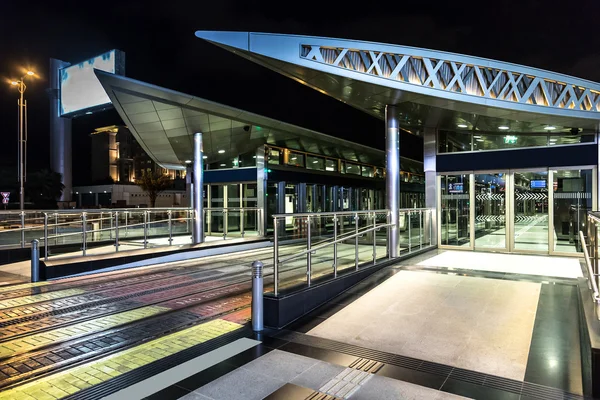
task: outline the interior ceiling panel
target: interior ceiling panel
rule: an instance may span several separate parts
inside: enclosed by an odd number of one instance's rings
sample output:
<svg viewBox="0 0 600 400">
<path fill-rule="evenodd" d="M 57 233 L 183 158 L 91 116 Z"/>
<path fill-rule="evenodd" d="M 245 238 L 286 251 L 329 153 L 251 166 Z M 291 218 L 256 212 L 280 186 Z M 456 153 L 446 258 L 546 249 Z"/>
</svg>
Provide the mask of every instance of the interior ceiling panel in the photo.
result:
<svg viewBox="0 0 600 400">
<path fill-rule="evenodd" d="M 382 151 L 286 123 L 199 98 L 183 94 L 128 78 L 98 71 L 97 76 L 104 87 L 117 111 L 143 148 L 158 164 L 172 168 L 185 169 L 185 161 L 191 159 L 193 133 L 203 132 L 205 154 L 208 158 L 206 162 L 216 162 L 229 159 L 243 152 L 254 151 L 259 145 L 268 144 L 304 151 L 312 152 L 383 166 L 385 153 Z M 125 99 L 128 103 L 122 103 L 120 99 Z M 225 149 L 224 153 L 217 152 Z"/>
</svg>

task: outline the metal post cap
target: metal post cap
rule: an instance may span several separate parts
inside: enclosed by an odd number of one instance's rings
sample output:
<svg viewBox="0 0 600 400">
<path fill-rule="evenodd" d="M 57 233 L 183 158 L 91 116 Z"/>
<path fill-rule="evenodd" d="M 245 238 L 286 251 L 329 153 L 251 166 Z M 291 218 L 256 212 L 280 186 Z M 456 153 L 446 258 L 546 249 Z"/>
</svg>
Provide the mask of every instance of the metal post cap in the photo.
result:
<svg viewBox="0 0 600 400">
<path fill-rule="evenodd" d="M 31 241 L 32 245 L 36 245 L 39 244 L 39 240 L 38 239 L 34 239 Z"/>
<path fill-rule="evenodd" d="M 262 273 L 264 264 L 260 261 L 254 261 L 252 264 L 252 273 L 254 277 L 262 277 Z"/>
</svg>

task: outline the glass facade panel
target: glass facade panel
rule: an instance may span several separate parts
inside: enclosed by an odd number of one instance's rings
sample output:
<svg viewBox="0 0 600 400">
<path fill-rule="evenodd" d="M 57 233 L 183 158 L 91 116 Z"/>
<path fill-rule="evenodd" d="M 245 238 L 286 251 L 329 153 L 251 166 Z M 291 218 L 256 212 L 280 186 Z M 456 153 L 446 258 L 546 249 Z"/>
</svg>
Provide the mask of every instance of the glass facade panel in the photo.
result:
<svg viewBox="0 0 600 400">
<path fill-rule="evenodd" d="M 256 166 L 256 152 L 250 152 L 242 154 L 238 157 L 238 166 L 241 167 L 251 167 Z"/>
<path fill-rule="evenodd" d="M 539 172 L 514 172 L 514 214 L 513 218 L 514 222 L 514 250 L 528 250 L 547 252 L 548 248 L 548 171 L 541 171 Z"/>
<path fill-rule="evenodd" d="M 471 150 L 471 136 L 470 132 L 463 132 L 443 131 L 439 131 L 439 139 L 438 152 L 443 153 L 462 152 Z"/>
<path fill-rule="evenodd" d="M 326 159 L 325 163 L 326 167 L 326 171 L 335 172 L 337 172 L 337 167 L 338 165 L 337 160 L 327 159 Z"/>
<path fill-rule="evenodd" d="M 347 174 L 351 174 L 360 175 L 361 173 L 361 167 L 358 165 L 347 162 L 345 162 L 345 171 Z"/>
<path fill-rule="evenodd" d="M 467 173 L 466 175 L 441 175 L 441 219 L 440 223 L 441 231 L 441 244 L 455 246 L 470 246 L 470 203 L 469 199 L 470 177 Z M 408 218 L 401 220 L 400 231 L 408 231 Z M 410 202 L 410 199 L 405 200 Z"/>
<path fill-rule="evenodd" d="M 531 147 L 540 147 L 547 146 L 548 138 L 546 134 L 517 134 L 495 135 L 477 134 L 479 133 L 474 132 L 473 137 L 473 151 L 490 150 L 509 149 Z"/>
<path fill-rule="evenodd" d="M 578 134 L 574 135 L 550 135 L 549 141 L 549 145 L 564 145 L 584 143 L 593 143 L 595 140 L 595 135 L 591 134 Z"/>
<path fill-rule="evenodd" d="M 491 173 L 487 174 L 474 174 L 475 186 L 475 248 L 483 248 L 506 249 L 506 243 L 506 173 Z"/>
<path fill-rule="evenodd" d="M 304 167 L 305 163 L 304 164 L 305 158 L 304 154 L 300 153 L 290 152 L 289 155 L 287 165 L 292 166 L 300 167 Z"/>
<path fill-rule="evenodd" d="M 268 164 L 281 164 L 281 160 L 282 156 L 280 151 L 277 149 L 270 149 L 268 153 Z"/>
<path fill-rule="evenodd" d="M 306 160 L 306 167 L 307 169 L 324 171 L 325 169 L 325 159 L 318 157 L 307 155 Z"/>
<path fill-rule="evenodd" d="M 373 177 L 374 175 L 374 168 L 370 166 L 362 166 L 362 176 L 369 177 Z"/>
<path fill-rule="evenodd" d="M 553 199 L 555 247 L 554 251 L 573 253 L 582 251 L 578 235 L 579 230 L 587 231 L 587 212 L 592 210 L 592 193 L 593 169 L 578 170 L 559 169 L 553 171 Z"/>
</svg>

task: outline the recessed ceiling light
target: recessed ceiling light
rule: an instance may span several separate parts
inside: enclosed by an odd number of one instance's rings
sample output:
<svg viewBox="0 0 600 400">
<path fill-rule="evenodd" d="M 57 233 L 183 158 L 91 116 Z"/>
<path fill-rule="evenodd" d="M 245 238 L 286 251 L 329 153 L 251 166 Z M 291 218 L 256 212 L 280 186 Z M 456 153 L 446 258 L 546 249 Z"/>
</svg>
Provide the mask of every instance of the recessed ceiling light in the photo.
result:
<svg viewBox="0 0 600 400">
<path fill-rule="evenodd" d="M 460 128 L 468 128 L 468 125 L 464 124 L 458 124 L 457 126 Z"/>
<path fill-rule="evenodd" d="M 218 150 L 218 153 L 221 154 L 225 153 L 225 150 Z"/>
<path fill-rule="evenodd" d="M 485 139 L 476 139 L 476 141 L 481 142 L 485 141 L 483 140 Z"/>
<path fill-rule="evenodd" d="M 502 125 L 504 126 L 499 126 L 498 129 L 502 130 L 506 130 L 511 129 L 507 126 L 506 126 Z"/>
<path fill-rule="evenodd" d="M 204 155 L 203 158 L 203 159 L 207 159 L 208 157 Z"/>
<path fill-rule="evenodd" d="M 190 160 L 185 160 L 185 163 L 188 164 L 192 163 L 192 161 Z"/>
<path fill-rule="evenodd" d="M 258 157 L 255 155 L 252 157 L 255 159 Z"/>
<path fill-rule="evenodd" d="M 222 167 L 226 166 L 226 164 L 220 164 L 221 168 Z"/>
<path fill-rule="evenodd" d="M 318 160 L 314 160 L 313 163 L 314 165 L 314 163 L 318 163 Z"/>
<path fill-rule="evenodd" d="M 554 130 L 557 128 L 554 126 L 548 126 L 544 127 L 544 130 Z"/>
<path fill-rule="evenodd" d="M 481 138 L 481 136 L 479 135 L 474 135 L 473 137 L 476 139 Z"/>
<path fill-rule="evenodd" d="M 291 160 L 295 160 L 298 158 L 296 157 L 292 157 Z"/>
<path fill-rule="evenodd" d="M 553 142 L 557 141 L 557 139 L 555 138 L 551 138 L 550 141 Z"/>
</svg>

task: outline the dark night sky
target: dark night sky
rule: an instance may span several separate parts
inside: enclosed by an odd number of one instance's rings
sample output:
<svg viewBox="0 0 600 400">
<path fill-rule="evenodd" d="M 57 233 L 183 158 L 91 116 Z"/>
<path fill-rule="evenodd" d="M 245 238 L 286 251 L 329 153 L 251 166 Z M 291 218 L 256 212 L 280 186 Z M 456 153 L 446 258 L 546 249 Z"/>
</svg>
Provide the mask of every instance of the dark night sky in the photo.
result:
<svg viewBox="0 0 600 400">
<path fill-rule="evenodd" d="M 29 107 L 29 153 L 30 169 L 47 167 L 49 162 L 48 101 L 46 96 L 48 59 L 52 57 L 76 63 L 116 47 L 126 52 L 126 76 L 191 94 L 382 149 L 384 144 L 383 122 L 264 68 L 196 38 L 195 30 L 230 30 L 274 32 L 326 36 L 383 42 L 449 51 L 513 62 L 568 74 L 600 82 L 600 37 L 597 33 L 597 19 L 600 14 L 600 4 L 595 0 L 570 1 L 546 0 L 475 1 L 395 1 L 329 2 L 302 1 L 280 2 L 218 0 L 212 1 L 31 1 L 3 1 L 0 16 L 0 77 L 4 83 L 18 75 L 18 66 L 29 65 L 41 74 L 41 78 L 28 85 L 27 96 Z M 16 165 L 16 146 L 17 92 L 6 83 L 0 86 L 0 126 L 4 137 L 0 151 L 0 165 Z M 74 145 L 75 181 L 89 168 L 89 132 L 95 127 L 121 122 L 114 110 L 103 113 L 75 120 L 73 125 Z M 407 143 L 401 150 L 401 154 L 415 157 L 420 150 L 417 143 Z"/>
</svg>

